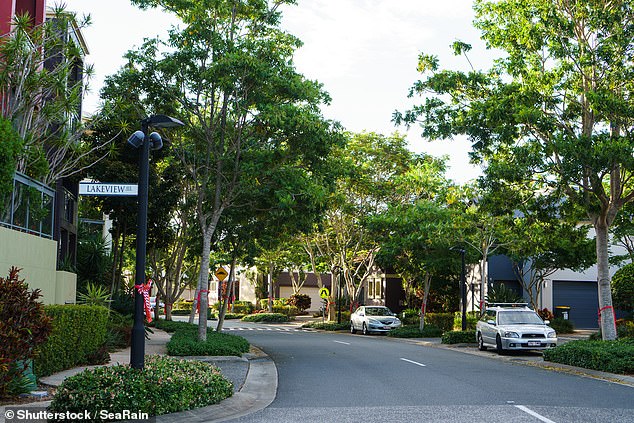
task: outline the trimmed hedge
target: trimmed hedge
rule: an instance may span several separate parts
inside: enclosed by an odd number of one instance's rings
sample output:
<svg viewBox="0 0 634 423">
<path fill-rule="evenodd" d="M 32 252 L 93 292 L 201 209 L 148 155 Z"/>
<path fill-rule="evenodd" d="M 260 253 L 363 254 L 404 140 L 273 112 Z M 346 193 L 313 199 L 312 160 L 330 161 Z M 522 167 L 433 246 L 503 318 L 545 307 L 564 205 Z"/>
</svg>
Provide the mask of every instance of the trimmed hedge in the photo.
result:
<svg viewBox="0 0 634 423">
<path fill-rule="evenodd" d="M 406 325 L 396 329 L 393 329 L 386 334 L 391 337 L 404 338 L 434 338 L 441 337 L 443 332 L 440 328 L 430 325 L 426 325 L 421 333 L 418 325 Z"/>
<path fill-rule="evenodd" d="M 310 328 L 323 330 L 328 331 L 350 330 L 350 321 L 346 322 L 338 323 L 325 321 L 327 322 L 312 322 L 303 324 L 301 328 Z"/>
<path fill-rule="evenodd" d="M 173 356 L 239 356 L 249 351 L 250 346 L 247 340 L 239 336 L 208 330 L 206 341 L 202 342 L 198 340 L 198 334 L 197 327 L 191 324 L 192 328 L 182 329 L 176 330 L 169 341 L 166 346 L 168 355 Z"/>
<path fill-rule="evenodd" d="M 476 325 L 480 317 L 479 312 L 466 312 L 466 330 L 476 330 Z M 453 326 L 450 330 L 456 329 L 457 330 L 461 330 L 462 326 L 462 312 L 456 312 L 454 316 Z"/>
<path fill-rule="evenodd" d="M 91 364 L 91 356 L 97 355 L 100 349 L 104 348 L 108 329 L 108 320 L 109 310 L 101 306 L 77 305 L 46 305 L 43 310 L 52 318 L 53 330 L 47 341 L 37 348 L 37 355 L 34 361 L 34 373 L 39 377 L 47 376 L 60 371 L 84 364 Z"/>
<path fill-rule="evenodd" d="M 135 369 L 125 365 L 102 367 L 88 370 L 66 379 L 57 390 L 49 408 L 49 412 L 91 413 L 91 421 L 105 421 L 99 413 L 103 410 L 113 413 L 122 413 L 124 410 L 147 413 L 152 416 L 194 409 L 217 403 L 233 395 L 233 384 L 223 377 L 217 368 L 207 363 L 177 359 L 161 356 L 146 356 L 144 370 Z M 126 420 L 131 417 L 122 416 L 116 420 Z"/>
<path fill-rule="evenodd" d="M 575 340 L 551 349 L 544 350 L 543 355 L 545 361 L 550 361 L 595 370 L 621 374 L 634 374 L 634 340 L 630 339 L 625 339 L 621 340 L 610 341 L 592 340 Z"/>
<path fill-rule="evenodd" d="M 454 313 L 425 313 L 425 324 L 428 325 L 434 326 L 441 329 L 444 332 L 451 331 L 454 326 Z"/>
<path fill-rule="evenodd" d="M 259 313 L 257 314 L 253 314 L 245 316 L 240 320 L 247 322 L 272 322 L 277 323 L 288 322 L 290 318 L 286 315 L 281 313 Z"/>
<path fill-rule="evenodd" d="M 465 331 L 452 331 L 446 332 L 442 335 L 441 342 L 445 344 L 473 343 L 476 343 L 476 337 L 475 330 L 469 330 Z"/>
<path fill-rule="evenodd" d="M 197 330 L 198 327 L 197 324 L 191 324 L 187 322 L 162 320 L 157 320 L 153 321 L 153 325 L 158 329 L 162 330 L 168 333 L 172 333 L 181 330 Z"/>
</svg>

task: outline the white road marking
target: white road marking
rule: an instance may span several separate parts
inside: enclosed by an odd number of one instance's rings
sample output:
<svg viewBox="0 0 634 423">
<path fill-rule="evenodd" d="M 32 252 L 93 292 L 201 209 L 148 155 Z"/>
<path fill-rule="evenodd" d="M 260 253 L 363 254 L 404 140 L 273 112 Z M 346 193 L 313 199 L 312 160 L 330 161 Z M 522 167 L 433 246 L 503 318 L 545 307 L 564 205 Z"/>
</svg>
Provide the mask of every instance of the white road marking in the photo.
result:
<svg viewBox="0 0 634 423">
<path fill-rule="evenodd" d="M 515 407 L 536 418 L 545 423 L 555 423 L 555 422 L 535 412 L 524 406 L 520 405 L 515 405 Z"/>
<path fill-rule="evenodd" d="M 421 363 L 404 358 L 400 358 L 400 360 L 408 362 L 422 367 L 426 367 L 426 365 Z"/>
<path fill-rule="evenodd" d="M 333 342 L 342 344 L 346 345 L 350 345 L 350 343 L 341 341 L 334 340 Z"/>
</svg>

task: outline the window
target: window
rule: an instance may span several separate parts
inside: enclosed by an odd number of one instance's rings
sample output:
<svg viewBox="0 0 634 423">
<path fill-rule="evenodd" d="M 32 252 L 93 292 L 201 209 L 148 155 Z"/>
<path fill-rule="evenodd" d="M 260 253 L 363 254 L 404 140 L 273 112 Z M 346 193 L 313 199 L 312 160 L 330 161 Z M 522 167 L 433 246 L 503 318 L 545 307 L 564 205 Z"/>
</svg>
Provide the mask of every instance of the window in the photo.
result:
<svg viewBox="0 0 634 423">
<path fill-rule="evenodd" d="M 13 191 L 6 208 L 1 215 L 0 224 L 13 229 L 22 231 L 48 238 L 52 238 L 53 232 L 53 217 L 54 191 L 45 185 L 38 182 L 22 174 L 16 172 L 14 176 Z"/>
</svg>

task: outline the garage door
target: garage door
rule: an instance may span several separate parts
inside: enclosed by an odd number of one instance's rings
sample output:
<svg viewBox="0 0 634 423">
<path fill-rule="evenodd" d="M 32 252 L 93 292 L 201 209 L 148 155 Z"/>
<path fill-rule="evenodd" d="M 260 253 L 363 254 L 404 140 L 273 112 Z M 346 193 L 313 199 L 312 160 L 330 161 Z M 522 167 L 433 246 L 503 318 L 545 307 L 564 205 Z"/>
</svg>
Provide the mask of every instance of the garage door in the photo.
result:
<svg viewBox="0 0 634 423">
<path fill-rule="evenodd" d="M 561 306 L 568 306 L 571 308 L 570 313 L 570 318 L 576 329 L 593 329 L 598 328 L 598 323 L 597 319 L 598 313 L 598 298 L 597 285 L 596 281 L 589 281 L 585 282 L 575 281 L 553 281 L 553 303 L 554 307 Z"/>
</svg>

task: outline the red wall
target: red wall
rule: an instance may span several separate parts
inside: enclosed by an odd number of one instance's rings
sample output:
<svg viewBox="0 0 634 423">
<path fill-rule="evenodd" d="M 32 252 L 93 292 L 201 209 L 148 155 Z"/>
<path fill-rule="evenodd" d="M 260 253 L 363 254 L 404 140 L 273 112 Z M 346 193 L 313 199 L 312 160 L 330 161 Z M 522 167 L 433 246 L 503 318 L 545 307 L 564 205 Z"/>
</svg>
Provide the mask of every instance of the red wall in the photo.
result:
<svg viewBox="0 0 634 423">
<path fill-rule="evenodd" d="M 34 17 L 34 24 L 40 24 L 44 21 L 46 12 L 46 0 L 0 0 L 0 35 L 4 35 L 10 31 L 12 19 L 14 15 L 27 13 L 32 17 Z"/>
</svg>

